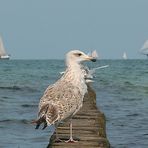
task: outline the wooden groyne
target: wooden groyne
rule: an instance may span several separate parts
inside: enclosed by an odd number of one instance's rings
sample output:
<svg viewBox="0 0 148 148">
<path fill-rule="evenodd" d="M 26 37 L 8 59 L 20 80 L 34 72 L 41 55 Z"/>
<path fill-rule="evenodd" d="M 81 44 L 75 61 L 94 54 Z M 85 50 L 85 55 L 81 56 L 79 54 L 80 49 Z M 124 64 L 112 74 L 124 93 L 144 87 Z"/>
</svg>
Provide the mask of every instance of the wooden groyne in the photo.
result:
<svg viewBox="0 0 148 148">
<path fill-rule="evenodd" d="M 72 123 L 73 121 L 73 136 L 75 140 L 75 138 L 79 141 L 75 143 L 65 143 L 64 141 L 59 143 L 56 143 L 55 140 L 55 132 L 50 139 L 49 144 L 47 147 L 48 148 L 92 148 L 109 148 L 110 146 L 108 139 L 107 141 L 106 132 L 106 123 L 104 114 L 96 107 L 96 95 L 93 89 L 89 86 L 88 87 L 88 94 L 85 96 L 84 101 L 83 107 L 81 109 L 73 118 Z M 63 124 L 63 123 L 59 125 L 57 130 L 58 132 L 59 138 L 64 140 L 68 140 L 69 136 L 69 123 L 68 121 Z"/>
</svg>

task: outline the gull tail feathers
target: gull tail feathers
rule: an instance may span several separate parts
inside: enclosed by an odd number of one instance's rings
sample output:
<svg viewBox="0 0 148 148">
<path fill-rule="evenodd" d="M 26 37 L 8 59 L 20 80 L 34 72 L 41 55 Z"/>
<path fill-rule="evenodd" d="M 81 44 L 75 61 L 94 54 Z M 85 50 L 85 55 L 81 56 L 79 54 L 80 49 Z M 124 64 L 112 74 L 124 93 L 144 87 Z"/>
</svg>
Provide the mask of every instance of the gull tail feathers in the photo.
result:
<svg viewBox="0 0 148 148">
<path fill-rule="evenodd" d="M 57 121 L 58 117 L 58 112 L 56 106 L 55 106 L 51 104 L 46 104 L 42 106 L 38 114 L 38 117 L 40 117 L 36 120 L 32 121 L 32 123 L 36 124 L 36 128 L 34 129 L 38 129 L 42 123 L 44 124 L 42 129 L 44 129 L 48 126 L 47 125 L 49 126 L 53 124 Z"/>
<path fill-rule="evenodd" d="M 34 124 L 36 124 L 36 125 L 35 129 L 39 129 L 40 126 L 43 122 L 44 125 L 42 129 L 45 129 L 47 127 L 47 123 L 44 117 L 42 117 L 40 118 L 31 122 Z"/>
</svg>

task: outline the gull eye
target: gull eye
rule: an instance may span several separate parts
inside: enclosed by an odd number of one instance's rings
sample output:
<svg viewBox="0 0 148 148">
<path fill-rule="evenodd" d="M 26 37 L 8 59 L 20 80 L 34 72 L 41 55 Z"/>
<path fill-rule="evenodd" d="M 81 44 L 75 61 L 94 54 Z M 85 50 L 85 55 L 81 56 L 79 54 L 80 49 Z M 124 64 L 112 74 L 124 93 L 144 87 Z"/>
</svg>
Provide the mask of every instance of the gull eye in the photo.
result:
<svg viewBox="0 0 148 148">
<path fill-rule="evenodd" d="M 79 53 L 76 55 L 80 56 L 83 54 Z"/>
<path fill-rule="evenodd" d="M 74 53 L 74 55 L 78 57 L 82 56 L 82 53 Z"/>
</svg>

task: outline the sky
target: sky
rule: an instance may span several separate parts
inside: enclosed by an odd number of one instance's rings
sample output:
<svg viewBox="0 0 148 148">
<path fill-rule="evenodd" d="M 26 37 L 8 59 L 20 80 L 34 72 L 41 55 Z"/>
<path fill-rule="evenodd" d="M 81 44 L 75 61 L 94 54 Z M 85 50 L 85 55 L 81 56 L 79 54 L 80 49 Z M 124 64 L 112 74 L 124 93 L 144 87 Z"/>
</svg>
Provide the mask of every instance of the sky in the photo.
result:
<svg viewBox="0 0 148 148">
<path fill-rule="evenodd" d="M 97 51 L 101 59 L 121 59 L 124 51 L 126 52 L 129 59 L 140 59 L 146 57 L 138 52 L 148 37 L 148 0 L 78 0 L 0 0 L 0 36 L 2 37 L 4 45 L 7 51 L 11 56 L 12 59 L 64 59 L 65 53 L 74 49 L 79 49 L 86 53 L 93 50 Z"/>
</svg>

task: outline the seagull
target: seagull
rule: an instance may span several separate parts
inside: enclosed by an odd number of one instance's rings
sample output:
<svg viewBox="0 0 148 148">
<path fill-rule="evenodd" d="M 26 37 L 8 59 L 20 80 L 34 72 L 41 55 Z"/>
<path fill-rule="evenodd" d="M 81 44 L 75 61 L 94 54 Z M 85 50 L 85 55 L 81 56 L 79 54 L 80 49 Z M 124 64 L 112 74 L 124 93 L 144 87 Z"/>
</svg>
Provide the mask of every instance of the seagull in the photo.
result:
<svg viewBox="0 0 148 148">
<path fill-rule="evenodd" d="M 36 128 L 37 130 L 42 123 L 43 123 L 43 129 L 44 129 L 48 126 L 55 125 L 55 129 L 59 123 L 64 121 L 66 120 L 70 120 L 70 137 L 68 141 L 65 142 L 77 142 L 73 139 L 72 134 L 72 117 L 79 111 L 83 104 L 83 100 L 84 96 L 87 92 L 87 86 L 81 66 L 83 61 L 90 61 L 94 62 L 97 60 L 93 57 L 87 55 L 81 51 L 77 50 L 72 50 L 66 54 L 66 70 L 59 80 L 53 84 L 48 86 L 39 102 L 39 109 L 38 116 L 37 120 L 36 120 L 32 122 L 36 124 Z M 56 131 L 56 135 L 57 137 L 57 133 Z"/>
<path fill-rule="evenodd" d="M 95 77 L 94 74 L 96 71 L 96 70 L 106 68 L 110 66 L 108 65 L 103 65 L 105 66 L 101 66 L 90 69 L 90 68 L 86 66 L 82 66 L 82 70 L 84 73 L 84 77 L 86 81 L 86 83 L 94 82 L 92 79 Z"/>
</svg>

